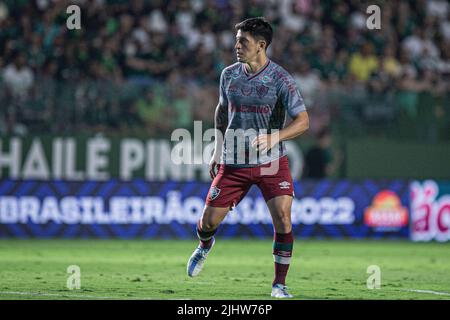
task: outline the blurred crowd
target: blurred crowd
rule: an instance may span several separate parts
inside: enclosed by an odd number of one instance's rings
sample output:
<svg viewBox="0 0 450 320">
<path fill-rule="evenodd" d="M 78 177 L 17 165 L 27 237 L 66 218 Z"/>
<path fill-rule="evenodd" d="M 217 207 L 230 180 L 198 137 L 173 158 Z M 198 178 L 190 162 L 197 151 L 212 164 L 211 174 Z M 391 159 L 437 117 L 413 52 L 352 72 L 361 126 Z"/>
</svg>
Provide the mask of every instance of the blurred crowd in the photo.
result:
<svg viewBox="0 0 450 320">
<path fill-rule="evenodd" d="M 361 125 L 361 132 L 389 124 L 397 128 L 403 124 L 406 133 L 417 123 L 425 139 L 450 139 L 449 81 L 450 77 L 450 6 L 447 0 L 340 1 L 298 0 L 87 0 L 83 1 L 21 0 L 0 0 L 0 132 L 4 134 L 96 132 L 100 131 L 115 134 L 143 133 L 160 137 L 179 127 L 191 127 L 194 120 L 203 120 L 206 126 L 212 126 L 218 91 L 218 80 L 222 69 L 235 61 L 234 50 L 235 24 L 249 17 L 264 16 L 274 26 L 274 38 L 268 52 L 270 58 L 283 66 L 295 77 L 312 118 L 310 134 L 318 134 L 323 128 L 344 125 L 354 129 Z M 68 30 L 66 7 L 76 3 L 81 9 L 81 30 Z M 366 9 L 372 3 L 381 7 L 380 29 L 368 30 Z"/>
</svg>

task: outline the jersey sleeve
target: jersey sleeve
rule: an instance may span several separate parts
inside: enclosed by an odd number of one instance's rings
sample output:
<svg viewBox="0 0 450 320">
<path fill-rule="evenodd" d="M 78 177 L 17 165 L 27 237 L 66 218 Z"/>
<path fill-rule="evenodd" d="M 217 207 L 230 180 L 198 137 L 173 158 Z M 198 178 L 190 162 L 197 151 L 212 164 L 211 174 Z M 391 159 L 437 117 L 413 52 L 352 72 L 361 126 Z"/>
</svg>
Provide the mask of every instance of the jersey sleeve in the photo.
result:
<svg viewBox="0 0 450 320">
<path fill-rule="evenodd" d="M 224 77 L 225 72 L 224 70 L 221 74 L 220 79 L 219 98 L 219 104 L 225 107 L 229 106 L 228 105 L 228 99 L 226 94 L 225 85 L 225 75 Z"/>
<path fill-rule="evenodd" d="M 301 112 L 306 110 L 306 106 L 294 79 L 290 75 L 286 75 L 281 81 L 281 85 L 279 93 L 280 94 L 280 98 L 288 113 L 290 117 L 295 117 Z"/>
</svg>

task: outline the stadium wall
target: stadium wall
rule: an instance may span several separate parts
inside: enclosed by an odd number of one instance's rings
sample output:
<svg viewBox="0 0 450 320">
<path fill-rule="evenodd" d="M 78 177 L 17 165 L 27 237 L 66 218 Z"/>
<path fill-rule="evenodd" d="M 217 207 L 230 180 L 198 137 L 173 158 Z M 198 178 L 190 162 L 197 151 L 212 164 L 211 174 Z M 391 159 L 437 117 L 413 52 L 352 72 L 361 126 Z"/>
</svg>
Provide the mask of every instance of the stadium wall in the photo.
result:
<svg viewBox="0 0 450 320">
<path fill-rule="evenodd" d="M 450 143 L 441 143 L 431 144 L 415 142 L 399 142 L 387 140 L 371 139 L 355 139 L 346 141 L 346 175 L 350 178 L 377 178 L 381 177 L 388 178 L 427 179 L 431 178 L 435 179 L 446 180 L 450 179 Z"/>
<path fill-rule="evenodd" d="M 112 178 L 127 180 L 142 178 L 152 181 L 164 181 L 168 180 L 183 181 L 198 180 L 206 182 L 210 179 L 206 164 L 209 162 L 208 150 L 212 144 L 201 140 L 203 145 L 192 151 L 192 165 L 177 165 L 167 159 L 171 157 L 172 148 L 176 143 L 166 139 L 147 139 L 139 137 L 78 136 L 46 136 L 4 137 L 0 138 L 0 177 L 19 179 L 61 180 L 81 181 L 85 180 L 106 181 Z M 382 178 L 401 179 L 427 179 L 450 180 L 450 143 L 429 144 L 414 142 L 402 142 L 374 139 L 347 139 L 344 144 L 344 173 L 342 177 L 359 179 L 366 178 L 378 179 Z M 304 152 L 311 145 L 311 141 L 299 143 L 288 140 L 286 144 L 293 179 L 300 179 L 302 174 Z"/>
<path fill-rule="evenodd" d="M 51 180 L 91 181 L 106 181 L 110 179 L 119 179 L 125 181 L 129 181 L 136 178 L 144 178 L 150 181 L 187 181 L 198 180 L 206 182 L 210 180 L 207 164 L 210 159 L 213 142 L 206 142 L 201 138 L 194 141 L 200 141 L 200 145 L 185 149 L 189 156 L 186 163 L 176 163 L 170 160 L 178 142 L 173 142 L 166 139 L 145 139 L 136 137 L 120 138 L 97 136 L 37 136 L 35 137 L 12 137 L 0 138 L 0 178 Z M 300 147 L 292 141 L 287 141 L 286 149 L 293 178 L 300 179 L 303 167 L 303 155 Z"/>
</svg>

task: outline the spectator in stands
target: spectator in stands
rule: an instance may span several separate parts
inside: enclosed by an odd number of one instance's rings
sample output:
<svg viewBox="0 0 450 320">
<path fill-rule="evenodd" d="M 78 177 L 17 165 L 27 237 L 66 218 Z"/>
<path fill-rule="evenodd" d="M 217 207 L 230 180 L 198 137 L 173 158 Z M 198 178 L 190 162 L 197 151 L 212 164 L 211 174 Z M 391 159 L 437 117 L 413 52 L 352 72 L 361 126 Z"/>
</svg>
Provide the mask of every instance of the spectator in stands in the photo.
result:
<svg viewBox="0 0 450 320">
<path fill-rule="evenodd" d="M 319 179 L 331 176 L 335 173 L 341 162 L 341 156 L 337 153 L 333 154 L 331 147 L 332 143 L 332 137 L 330 132 L 328 128 L 323 128 L 319 133 L 317 137 L 317 142 L 310 148 L 306 154 L 305 158 L 304 177 L 308 178 Z"/>
<path fill-rule="evenodd" d="M 317 71 L 311 69 L 307 61 L 303 61 L 299 63 L 298 72 L 293 73 L 293 76 L 296 82 L 302 93 L 303 99 L 304 97 L 305 105 L 312 107 L 314 104 L 314 100 L 319 91 L 321 84 L 321 80 L 319 75 Z"/>
<path fill-rule="evenodd" d="M 401 67 L 399 62 L 396 58 L 395 56 L 395 52 L 393 46 L 389 45 L 388 45 L 383 49 L 383 54 L 380 59 L 380 64 L 384 72 L 390 76 L 390 77 L 395 78 L 399 76 L 401 71 Z"/>
<path fill-rule="evenodd" d="M 358 81 L 364 82 L 368 81 L 372 73 L 378 69 L 379 65 L 378 59 L 374 53 L 373 43 L 367 42 L 362 45 L 362 46 L 359 52 L 354 53 L 350 58 L 349 67 L 350 73 L 354 75 Z"/>
<path fill-rule="evenodd" d="M 410 58 L 414 60 L 419 58 L 424 55 L 426 49 L 430 55 L 434 57 L 438 56 L 439 52 L 436 46 L 430 38 L 430 37 L 425 34 L 424 30 L 420 27 L 416 27 L 413 31 L 413 34 L 405 38 L 402 44 L 403 49 L 405 49 Z"/>
<path fill-rule="evenodd" d="M 21 53 L 17 53 L 15 57 L 14 62 L 9 64 L 3 69 L 2 73 L 2 77 L 5 84 L 7 88 L 13 97 L 21 100 L 26 99 L 33 85 L 34 81 L 34 74 L 32 69 L 27 65 L 27 61 L 25 55 Z"/>
<path fill-rule="evenodd" d="M 396 96 L 397 98 L 397 104 L 401 113 L 405 113 L 409 118 L 413 119 L 417 117 L 417 113 L 418 93 L 420 90 L 420 84 L 418 80 L 418 72 L 406 51 L 407 50 L 402 50 L 400 54 L 400 71 L 399 78 L 397 84 L 398 91 Z"/>
<path fill-rule="evenodd" d="M 371 76 L 381 70 L 399 80 L 392 85 L 398 99 L 398 108 L 415 117 L 420 92 L 427 90 L 419 73 L 429 69 L 436 73 L 436 83 L 442 83 L 449 92 L 450 60 L 450 12 L 447 0 L 418 1 L 398 0 L 382 3 L 382 30 L 367 32 L 365 6 L 357 1 L 277 0 L 248 0 L 242 1 L 220 0 L 198 1 L 194 0 L 110 1 L 79 1 L 82 14 L 82 30 L 67 30 L 65 23 L 68 0 L 56 1 L 0 1 L 0 94 L 4 105 L 24 106 L 24 100 L 3 98 L 6 91 L 13 94 L 34 92 L 34 99 L 46 100 L 45 104 L 35 100 L 32 104 L 48 105 L 49 118 L 59 119 L 62 124 L 55 124 L 55 131 L 81 128 L 89 130 L 86 108 L 86 102 L 98 107 L 100 113 L 119 108 L 118 113 L 124 115 L 130 106 L 142 105 L 147 89 L 154 90 L 155 84 L 169 87 L 172 70 L 176 70 L 189 91 L 189 110 L 191 117 L 184 114 L 182 119 L 197 119 L 205 117 L 218 93 L 209 87 L 218 81 L 222 67 L 233 62 L 230 52 L 235 40 L 229 26 L 249 16 L 264 15 L 273 23 L 278 37 L 277 43 L 269 47 L 269 56 L 275 61 L 284 61 L 293 73 L 299 75 L 299 86 L 314 91 L 320 81 L 319 112 L 311 112 L 312 123 L 318 123 L 316 131 L 334 115 L 342 115 L 341 108 L 356 112 L 361 98 L 371 90 Z M 168 97 L 167 103 L 184 96 L 187 88 L 176 86 L 161 94 Z M 116 125 L 105 117 L 98 117 L 110 123 L 104 129 L 118 130 Z M 114 92 L 114 98 L 97 99 L 106 92 Z M 10 118 L 2 108 L 0 112 L 4 125 Z M 144 128 L 149 116 L 144 112 L 140 123 Z M 23 66 L 18 71 L 16 59 L 19 55 Z M 92 84 L 111 89 L 105 91 L 95 89 Z M 47 130 L 49 126 L 42 124 L 42 130 Z M 14 116 L 22 122 L 19 114 Z M 440 94 L 434 98 L 442 99 Z"/>
<path fill-rule="evenodd" d="M 448 1 L 444 0 L 430 0 L 426 1 L 426 9 L 427 15 L 433 17 L 438 17 L 440 21 L 441 20 L 445 19 L 450 11 L 450 7 Z"/>
</svg>

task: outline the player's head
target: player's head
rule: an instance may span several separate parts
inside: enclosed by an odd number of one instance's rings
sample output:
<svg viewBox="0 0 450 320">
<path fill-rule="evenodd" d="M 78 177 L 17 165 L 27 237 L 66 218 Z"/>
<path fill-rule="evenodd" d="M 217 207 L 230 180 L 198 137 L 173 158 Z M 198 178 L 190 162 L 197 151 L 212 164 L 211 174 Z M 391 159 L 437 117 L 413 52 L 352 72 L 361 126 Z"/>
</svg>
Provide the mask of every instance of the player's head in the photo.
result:
<svg viewBox="0 0 450 320">
<path fill-rule="evenodd" d="M 266 49 L 271 44 L 273 32 L 271 25 L 262 17 L 254 18 L 247 19 L 235 25 L 235 28 L 237 32 L 235 50 L 236 48 L 237 58 L 239 62 L 247 62 L 252 60 L 260 54 L 265 54 Z"/>
</svg>

